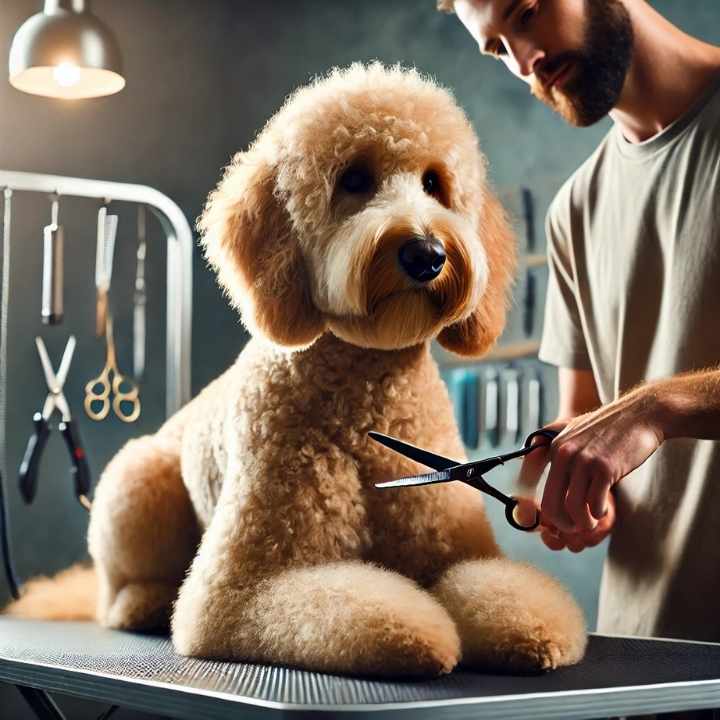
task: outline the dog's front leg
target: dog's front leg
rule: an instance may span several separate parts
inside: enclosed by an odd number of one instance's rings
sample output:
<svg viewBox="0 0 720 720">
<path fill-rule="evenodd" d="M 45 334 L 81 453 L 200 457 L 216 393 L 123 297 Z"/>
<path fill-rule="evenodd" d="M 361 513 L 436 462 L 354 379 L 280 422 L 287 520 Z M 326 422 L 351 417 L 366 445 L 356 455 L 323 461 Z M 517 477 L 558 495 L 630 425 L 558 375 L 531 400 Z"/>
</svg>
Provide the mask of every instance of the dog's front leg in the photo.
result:
<svg viewBox="0 0 720 720">
<path fill-rule="evenodd" d="M 317 671 L 383 676 L 432 676 L 451 671 L 459 660 L 460 642 L 453 622 L 446 612 L 429 594 L 406 577 L 359 561 L 330 563 L 288 570 L 257 580 L 252 587 L 239 590 L 227 587 L 221 594 L 211 589 L 203 598 L 197 598 L 197 612 L 188 612 L 187 597 L 181 593 L 173 623 L 173 641 L 177 652 L 187 655 L 290 665 Z"/>
<path fill-rule="evenodd" d="M 260 456 L 245 464 L 246 472 L 261 473 L 256 483 L 233 475 L 226 478 L 217 507 L 177 601 L 172 622 L 173 644 L 181 655 L 289 664 L 313 670 L 371 674 L 436 674 L 449 671 L 459 659 L 459 642 L 453 621 L 435 599 L 409 579 L 360 561 L 368 541 L 365 513 L 355 463 L 332 446 L 318 448 L 317 437 L 313 446 L 305 444 L 283 463 L 275 446 L 272 466 L 285 468 L 273 474 Z"/>
<path fill-rule="evenodd" d="M 499 558 L 461 562 L 449 568 L 432 589 L 433 594 L 448 611 L 456 623 L 462 642 L 463 663 L 476 669 L 526 672 L 551 669 L 577 663 L 582 658 L 586 644 L 586 631 L 582 612 L 572 597 L 558 582 L 529 565 Z"/>
</svg>

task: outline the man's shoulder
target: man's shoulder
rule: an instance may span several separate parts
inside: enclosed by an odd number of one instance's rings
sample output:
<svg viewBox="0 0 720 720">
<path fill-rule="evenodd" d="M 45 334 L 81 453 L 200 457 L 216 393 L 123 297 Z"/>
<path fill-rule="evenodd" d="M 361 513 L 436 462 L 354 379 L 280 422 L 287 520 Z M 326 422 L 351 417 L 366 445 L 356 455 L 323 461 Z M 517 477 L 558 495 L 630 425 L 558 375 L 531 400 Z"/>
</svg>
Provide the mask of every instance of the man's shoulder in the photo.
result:
<svg viewBox="0 0 720 720">
<path fill-rule="evenodd" d="M 547 223 L 550 225 L 569 222 L 573 213 L 581 209 L 590 195 L 590 191 L 603 167 L 608 153 L 612 133 L 615 128 L 611 128 L 593 152 L 570 176 L 559 189 L 549 207 L 547 215 Z"/>
</svg>

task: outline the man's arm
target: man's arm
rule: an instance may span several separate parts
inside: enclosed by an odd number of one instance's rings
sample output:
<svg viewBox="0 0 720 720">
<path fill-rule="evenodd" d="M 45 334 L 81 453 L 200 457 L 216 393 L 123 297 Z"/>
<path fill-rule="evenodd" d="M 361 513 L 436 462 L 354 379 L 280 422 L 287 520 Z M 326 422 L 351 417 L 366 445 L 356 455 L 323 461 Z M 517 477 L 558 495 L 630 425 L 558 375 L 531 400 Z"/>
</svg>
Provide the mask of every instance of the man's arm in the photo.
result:
<svg viewBox="0 0 720 720">
<path fill-rule="evenodd" d="M 649 396 L 648 404 L 655 407 L 655 411 L 665 439 L 684 437 L 688 438 L 720 440 L 720 368 L 713 368 L 702 371 L 680 375 L 666 380 L 657 381 L 646 386 Z"/>
</svg>

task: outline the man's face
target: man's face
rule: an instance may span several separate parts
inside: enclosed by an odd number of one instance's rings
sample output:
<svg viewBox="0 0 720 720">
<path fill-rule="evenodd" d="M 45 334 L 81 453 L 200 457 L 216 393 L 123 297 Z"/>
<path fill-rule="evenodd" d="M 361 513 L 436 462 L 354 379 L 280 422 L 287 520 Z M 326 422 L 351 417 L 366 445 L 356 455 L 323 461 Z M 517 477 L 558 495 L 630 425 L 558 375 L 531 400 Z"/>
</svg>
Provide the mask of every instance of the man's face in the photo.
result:
<svg viewBox="0 0 720 720">
<path fill-rule="evenodd" d="M 633 46 L 633 32 L 630 17 L 621 0 L 456 0 L 455 10 L 459 18 L 477 42 L 482 53 L 491 55 L 503 61 L 512 72 L 529 84 L 533 94 L 576 126 L 592 125 L 609 113 L 618 102 L 630 64 Z"/>
</svg>

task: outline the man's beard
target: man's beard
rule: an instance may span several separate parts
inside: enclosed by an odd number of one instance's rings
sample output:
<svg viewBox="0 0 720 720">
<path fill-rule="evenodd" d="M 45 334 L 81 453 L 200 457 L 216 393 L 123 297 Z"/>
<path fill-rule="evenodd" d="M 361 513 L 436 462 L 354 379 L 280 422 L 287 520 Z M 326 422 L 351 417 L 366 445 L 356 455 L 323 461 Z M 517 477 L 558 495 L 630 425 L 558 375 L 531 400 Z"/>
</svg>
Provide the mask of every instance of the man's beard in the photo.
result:
<svg viewBox="0 0 720 720">
<path fill-rule="evenodd" d="M 631 19 L 627 10 L 620 0 L 586 0 L 587 21 L 585 30 L 584 47 L 577 51 L 565 52 L 549 61 L 544 72 L 545 77 L 552 77 L 564 63 L 571 62 L 570 76 L 563 86 L 546 89 L 536 76 L 532 81 L 531 92 L 573 125 L 580 127 L 590 126 L 606 116 L 618 102 L 632 57 L 634 37 Z"/>
</svg>

